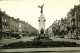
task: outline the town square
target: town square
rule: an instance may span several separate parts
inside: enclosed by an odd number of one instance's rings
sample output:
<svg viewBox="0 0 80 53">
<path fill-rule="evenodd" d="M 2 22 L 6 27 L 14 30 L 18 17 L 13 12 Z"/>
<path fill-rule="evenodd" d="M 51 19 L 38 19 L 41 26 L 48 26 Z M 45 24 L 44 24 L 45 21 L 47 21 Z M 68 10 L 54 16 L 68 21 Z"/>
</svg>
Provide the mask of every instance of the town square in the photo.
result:
<svg viewBox="0 0 80 53">
<path fill-rule="evenodd" d="M 33 1 L 35 0 L 13 1 L 8 0 L 4 1 L 6 0 L 2 1 L 4 0 L 0 1 L 1 5 L 0 6 L 0 52 L 32 52 L 30 53 L 36 52 L 34 53 L 39 52 L 37 53 L 42 52 L 44 53 L 49 52 L 57 52 L 55 53 L 61 52 L 65 53 L 68 52 L 75 52 L 73 53 L 78 52 L 76 53 L 80 52 L 80 0 L 78 0 L 74 2 L 74 0 L 65 0 L 65 1 L 63 0 L 59 1 L 60 0 L 55 1 L 55 0 L 40 0 L 36 1 L 38 0 Z"/>
</svg>

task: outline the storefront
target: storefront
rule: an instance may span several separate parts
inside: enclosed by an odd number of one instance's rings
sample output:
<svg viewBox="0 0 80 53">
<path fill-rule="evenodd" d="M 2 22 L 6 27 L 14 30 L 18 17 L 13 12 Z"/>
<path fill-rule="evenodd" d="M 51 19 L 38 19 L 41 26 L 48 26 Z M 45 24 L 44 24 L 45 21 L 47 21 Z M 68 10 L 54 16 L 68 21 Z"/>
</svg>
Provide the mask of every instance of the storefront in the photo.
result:
<svg viewBox="0 0 80 53">
<path fill-rule="evenodd" d="M 7 38 L 5 39 L 10 38 L 10 32 L 8 31 L 2 31 L 1 34 L 2 38 Z"/>
</svg>

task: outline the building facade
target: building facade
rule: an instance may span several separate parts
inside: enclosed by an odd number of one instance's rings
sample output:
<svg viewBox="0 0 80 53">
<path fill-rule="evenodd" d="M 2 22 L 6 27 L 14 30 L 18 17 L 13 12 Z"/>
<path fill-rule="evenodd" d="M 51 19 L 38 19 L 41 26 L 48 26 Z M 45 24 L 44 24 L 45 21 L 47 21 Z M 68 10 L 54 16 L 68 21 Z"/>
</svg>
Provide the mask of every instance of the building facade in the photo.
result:
<svg viewBox="0 0 80 53">
<path fill-rule="evenodd" d="M 25 37 L 25 36 L 29 36 L 29 35 L 31 36 L 36 36 L 38 32 L 38 30 L 30 25 L 30 24 L 24 21 L 21 21 L 19 18 L 15 19 L 14 17 L 12 17 L 6 14 L 6 12 L 0 10 L 0 38 L 15 38 L 15 37 Z M 34 35 L 32 35 L 32 32 Z M 30 35 L 31 34 L 31 35 Z"/>
<path fill-rule="evenodd" d="M 69 11 L 64 19 L 62 17 L 61 19 L 58 23 L 57 20 L 52 24 L 52 30 L 53 32 L 51 33 L 55 34 L 52 36 L 56 36 L 57 34 L 58 37 L 69 38 L 73 38 L 78 39 L 79 38 L 80 40 L 80 5 L 75 5 L 74 8 Z M 48 28 L 45 30 L 48 31 L 50 29 Z M 57 22 L 57 23 L 56 24 L 56 22 Z"/>
</svg>

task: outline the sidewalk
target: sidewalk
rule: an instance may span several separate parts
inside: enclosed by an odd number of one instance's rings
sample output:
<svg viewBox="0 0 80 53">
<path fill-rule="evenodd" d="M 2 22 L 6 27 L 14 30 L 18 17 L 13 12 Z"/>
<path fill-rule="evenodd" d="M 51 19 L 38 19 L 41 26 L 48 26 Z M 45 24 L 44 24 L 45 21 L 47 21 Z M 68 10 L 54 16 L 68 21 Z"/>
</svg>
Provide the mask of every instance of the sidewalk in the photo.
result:
<svg viewBox="0 0 80 53">
<path fill-rule="evenodd" d="M 62 38 L 50 37 L 53 41 L 66 41 L 75 42 L 79 44 L 80 44 L 80 40 L 76 39 L 74 39 Z"/>
<path fill-rule="evenodd" d="M 80 47 L 56 47 L 52 48 L 28 48 L 16 49 L 1 49 L 1 52 L 65 52 L 63 53 L 68 52 L 80 52 Z"/>
</svg>

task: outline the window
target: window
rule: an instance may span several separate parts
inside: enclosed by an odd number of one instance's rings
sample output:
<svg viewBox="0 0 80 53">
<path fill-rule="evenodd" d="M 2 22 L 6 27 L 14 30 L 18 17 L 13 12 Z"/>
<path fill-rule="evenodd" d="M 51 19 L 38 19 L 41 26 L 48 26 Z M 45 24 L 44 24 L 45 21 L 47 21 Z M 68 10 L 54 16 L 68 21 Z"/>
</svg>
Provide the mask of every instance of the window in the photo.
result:
<svg viewBox="0 0 80 53">
<path fill-rule="evenodd" d="M 12 23 L 13 24 L 14 24 L 13 20 Z"/>
<path fill-rule="evenodd" d="M 6 30 L 6 25 L 5 28 Z"/>
<path fill-rule="evenodd" d="M 2 18 L 2 22 L 4 22 L 4 18 Z"/>
<path fill-rule="evenodd" d="M 3 30 L 5 28 L 4 24 L 3 26 Z"/>
<path fill-rule="evenodd" d="M 8 30 L 8 25 L 7 28 Z"/>
<path fill-rule="evenodd" d="M 73 22 L 72 20 L 72 24 L 73 26 Z"/>
<path fill-rule="evenodd" d="M 6 22 L 6 18 L 4 21 Z"/>
<path fill-rule="evenodd" d="M 4 30 L 6 27 L 7 26 L 4 26 Z"/>
<path fill-rule="evenodd" d="M 9 29 L 11 29 L 11 26 L 9 26 Z"/>
</svg>

